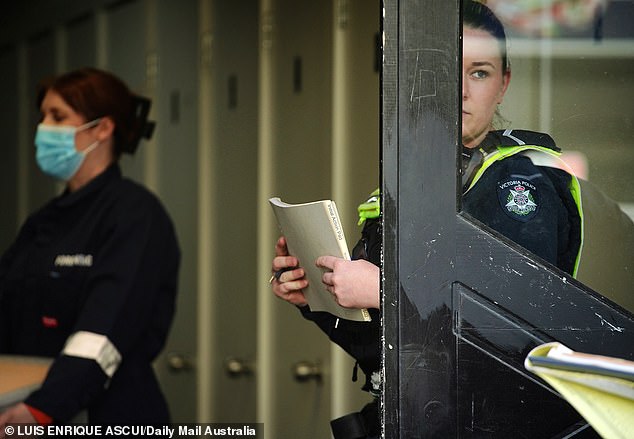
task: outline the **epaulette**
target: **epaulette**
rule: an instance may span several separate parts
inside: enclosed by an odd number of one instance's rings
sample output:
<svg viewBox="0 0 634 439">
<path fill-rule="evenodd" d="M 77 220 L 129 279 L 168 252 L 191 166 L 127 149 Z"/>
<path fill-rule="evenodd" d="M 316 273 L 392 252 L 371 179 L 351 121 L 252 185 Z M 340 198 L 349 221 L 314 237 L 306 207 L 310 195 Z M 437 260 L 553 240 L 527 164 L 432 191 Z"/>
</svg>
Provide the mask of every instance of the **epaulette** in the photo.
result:
<svg viewBox="0 0 634 439">
<path fill-rule="evenodd" d="M 500 146 L 516 146 L 531 145 L 540 146 L 558 152 L 562 151 L 556 144 L 553 138 L 549 134 L 526 130 L 514 130 L 508 129 L 506 130 L 498 130 L 489 132 L 479 147 L 486 152 L 493 148 Z"/>
</svg>

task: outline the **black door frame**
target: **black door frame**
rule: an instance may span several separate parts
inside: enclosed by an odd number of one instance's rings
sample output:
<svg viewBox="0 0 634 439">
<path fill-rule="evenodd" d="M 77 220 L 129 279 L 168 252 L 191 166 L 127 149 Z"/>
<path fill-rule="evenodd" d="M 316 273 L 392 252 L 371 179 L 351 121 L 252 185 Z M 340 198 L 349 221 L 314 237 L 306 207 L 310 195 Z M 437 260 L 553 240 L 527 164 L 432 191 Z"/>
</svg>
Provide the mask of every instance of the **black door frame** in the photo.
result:
<svg viewBox="0 0 634 439">
<path fill-rule="evenodd" d="M 457 165 L 459 161 L 461 82 L 460 0 L 383 0 L 382 135 L 383 291 L 384 360 L 383 433 L 386 438 L 443 437 L 503 437 L 513 430 L 513 437 L 590 437 L 594 434 L 570 406 L 544 384 L 521 367 L 527 350 L 541 342 L 557 340 L 578 351 L 595 351 L 634 360 L 634 317 L 510 241 L 499 238 L 459 212 Z M 539 415 L 557 412 L 555 425 L 544 430 Z"/>
</svg>

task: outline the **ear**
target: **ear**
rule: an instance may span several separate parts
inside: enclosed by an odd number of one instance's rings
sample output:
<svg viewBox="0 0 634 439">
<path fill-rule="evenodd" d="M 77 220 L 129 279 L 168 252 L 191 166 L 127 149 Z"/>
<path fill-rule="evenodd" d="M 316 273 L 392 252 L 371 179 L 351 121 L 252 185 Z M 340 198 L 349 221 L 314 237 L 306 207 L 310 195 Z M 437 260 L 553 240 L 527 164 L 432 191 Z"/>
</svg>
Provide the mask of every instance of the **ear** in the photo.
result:
<svg viewBox="0 0 634 439">
<path fill-rule="evenodd" d="M 511 71 L 509 68 L 503 75 L 503 81 L 498 100 L 497 104 L 501 104 L 503 100 L 505 94 L 509 86 L 511 77 Z"/>
<path fill-rule="evenodd" d="M 95 128 L 96 135 L 98 141 L 102 142 L 107 139 L 112 137 L 114 134 L 115 126 L 114 122 L 110 116 L 103 116 Z"/>
</svg>

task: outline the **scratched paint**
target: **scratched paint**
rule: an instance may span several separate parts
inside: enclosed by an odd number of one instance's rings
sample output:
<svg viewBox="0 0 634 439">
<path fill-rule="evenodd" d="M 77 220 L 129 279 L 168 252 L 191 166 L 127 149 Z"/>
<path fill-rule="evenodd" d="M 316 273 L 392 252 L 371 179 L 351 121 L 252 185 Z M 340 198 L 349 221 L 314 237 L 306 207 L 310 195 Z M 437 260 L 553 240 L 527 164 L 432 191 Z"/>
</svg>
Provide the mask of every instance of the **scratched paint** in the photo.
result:
<svg viewBox="0 0 634 439">
<path fill-rule="evenodd" d="M 608 327 L 609 329 L 613 331 L 622 332 L 624 331 L 624 328 L 620 327 L 618 327 L 612 324 L 605 319 L 599 314 L 595 312 L 594 314 L 598 317 L 600 318 L 602 326 L 603 325 L 609 326 Z"/>
</svg>

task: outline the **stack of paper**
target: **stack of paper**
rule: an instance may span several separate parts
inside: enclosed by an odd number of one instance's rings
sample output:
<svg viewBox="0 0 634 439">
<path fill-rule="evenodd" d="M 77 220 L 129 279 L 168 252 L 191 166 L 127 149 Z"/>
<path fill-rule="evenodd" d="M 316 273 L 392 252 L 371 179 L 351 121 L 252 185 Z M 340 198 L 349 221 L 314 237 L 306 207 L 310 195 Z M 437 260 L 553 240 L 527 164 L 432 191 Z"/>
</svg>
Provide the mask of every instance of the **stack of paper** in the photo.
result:
<svg viewBox="0 0 634 439">
<path fill-rule="evenodd" d="M 524 361 L 526 369 L 540 376 L 564 397 L 588 422 L 604 439 L 625 439 L 632 438 L 634 433 L 634 362 L 616 358 L 576 352 L 557 342 L 540 345 L 533 349 Z"/>
</svg>

